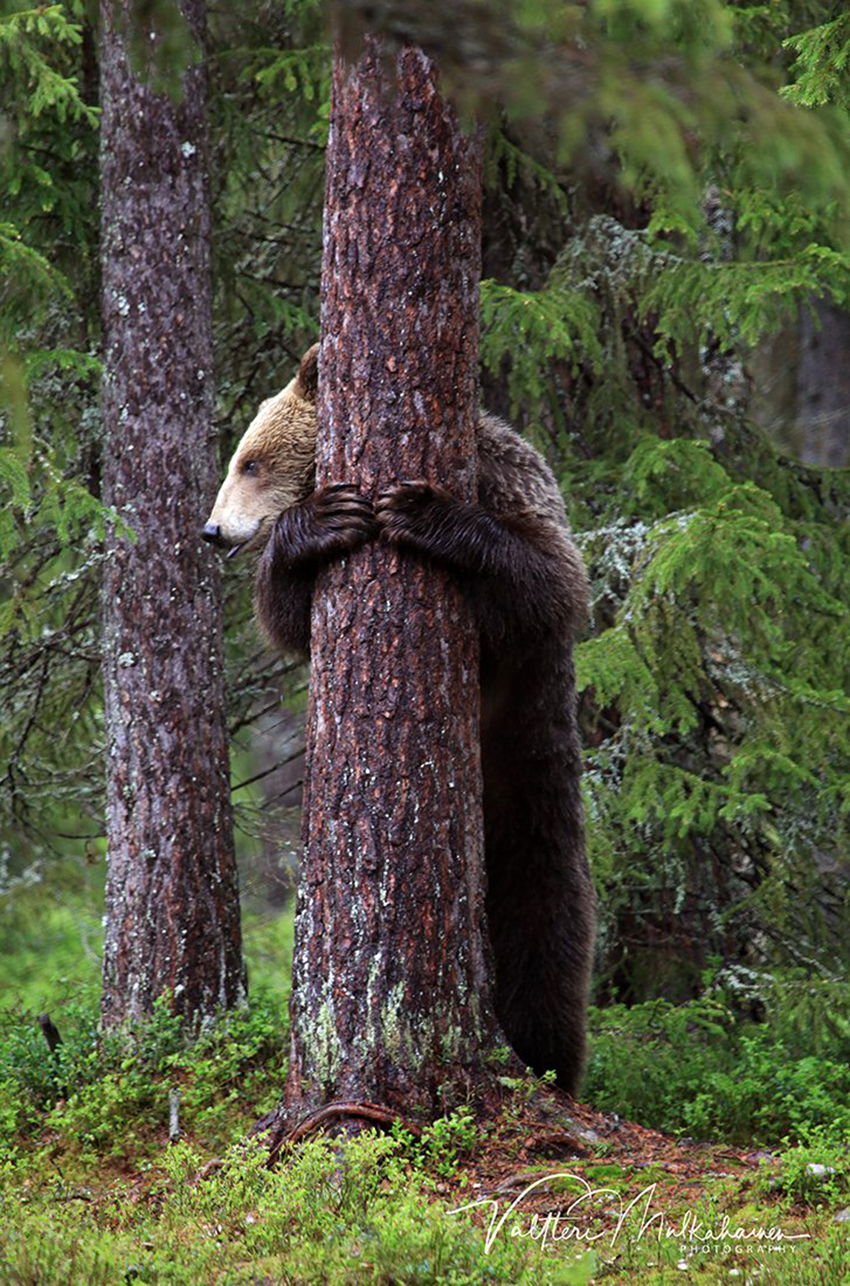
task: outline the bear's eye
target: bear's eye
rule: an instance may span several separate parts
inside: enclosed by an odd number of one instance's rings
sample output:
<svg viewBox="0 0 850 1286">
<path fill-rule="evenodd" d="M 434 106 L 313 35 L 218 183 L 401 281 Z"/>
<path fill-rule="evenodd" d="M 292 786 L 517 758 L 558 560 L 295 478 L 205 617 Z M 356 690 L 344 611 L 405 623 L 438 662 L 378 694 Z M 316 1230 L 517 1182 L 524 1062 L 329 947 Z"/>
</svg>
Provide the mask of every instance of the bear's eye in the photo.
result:
<svg viewBox="0 0 850 1286">
<path fill-rule="evenodd" d="M 244 463 L 241 468 L 242 475 L 252 476 L 256 476 L 259 471 L 259 462 L 255 460 L 251 460 Z"/>
</svg>

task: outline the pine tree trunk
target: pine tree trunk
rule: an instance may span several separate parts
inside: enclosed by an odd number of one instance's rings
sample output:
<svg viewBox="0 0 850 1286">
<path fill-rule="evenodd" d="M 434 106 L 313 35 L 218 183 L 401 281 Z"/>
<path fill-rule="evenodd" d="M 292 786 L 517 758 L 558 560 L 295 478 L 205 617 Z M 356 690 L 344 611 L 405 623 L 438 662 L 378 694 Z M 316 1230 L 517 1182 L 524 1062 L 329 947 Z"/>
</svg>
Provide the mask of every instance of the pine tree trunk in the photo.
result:
<svg viewBox="0 0 850 1286">
<path fill-rule="evenodd" d="M 191 32 L 189 69 L 176 93 L 154 92 L 127 58 L 131 5 L 105 0 L 101 4 L 104 386 L 104 491 L 135 533 L 135 537 L 110 536 L 103 587 L 103 661 L 107 739 L 108 874 L 102 1017 L 108 1027 L 144 1016 L 161 993 L 170 991 L 175 1010 L 197 1020 L 238 1002 L 245 996 L 230 803 L 218 569 L 197 535 L 216 488 L 217 474 L 211 424 L 212 366 L 209 252 L 210 223 L 206 171 L 205 5 L 202 0 L 184 0 L 183 13 Z"/>
<path fill-rule="evenodd" d="M 445 572 L 374 541 L 320 575 L 313 601 L 303 864 L 297 910 L 291 1015 L 292 1049 L 287 1096 L 289 1121 L 331 1099 L 375 1102 L 399 1110 L 436 1111 L 458 1093 L 493 1084 L 487 1056 L 502 1039 L 494 1019 L 484 924 L 484 889 L 479 738 L 478 640 L 467 605 Z M 419 50 L 407 48 L 393 62 L 373 38 L 355 67 L 335 56 L 325 213 L 317 482 L 354 481 L 368 497 L 402 479 L 426 478 L 467 499 L 475 494 L 481 191 L 479 141 L 461 133 L 454 113 L 437 94 L 435 69 Z"/>
</svg>

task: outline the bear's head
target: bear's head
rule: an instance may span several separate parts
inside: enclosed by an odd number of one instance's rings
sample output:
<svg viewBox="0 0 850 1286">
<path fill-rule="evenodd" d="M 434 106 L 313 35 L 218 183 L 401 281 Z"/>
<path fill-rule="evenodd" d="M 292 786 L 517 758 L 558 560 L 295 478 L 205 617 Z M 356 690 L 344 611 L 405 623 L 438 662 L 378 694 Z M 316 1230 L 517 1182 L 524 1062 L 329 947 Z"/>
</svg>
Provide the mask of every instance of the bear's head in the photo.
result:
<svg viewBox="0 0 850 1286">
<path fill-rule="evenodd" d="M 239 443 L 202 534 L 205 540 L 229 549 L 228 557 L 249 549 L 260 550 L 268 539 L 274 522 L 283 510 L 306 498 L 314 488 L 316 437 L 317 433 L 316 404 L 319 345 L 314 345 L 302 358 L 298 374 L 278 395 L 264 402 Z"/>
</svg>

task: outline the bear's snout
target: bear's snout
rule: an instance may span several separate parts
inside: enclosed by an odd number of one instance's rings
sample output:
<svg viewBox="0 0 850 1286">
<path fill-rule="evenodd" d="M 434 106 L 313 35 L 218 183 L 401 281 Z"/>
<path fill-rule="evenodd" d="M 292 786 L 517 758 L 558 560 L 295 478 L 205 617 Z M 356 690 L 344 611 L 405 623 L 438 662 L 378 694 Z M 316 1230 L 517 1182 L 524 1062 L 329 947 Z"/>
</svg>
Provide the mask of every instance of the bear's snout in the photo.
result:
<svg viewBox="0 0 850 1286">
<path fill-rule="evenodd" d="M 219 546 L 224 546 L 228 543 L 223 539 L 220 524 L 211 521 L 206 523 L 201 532 L 202 539 L 207 542 Z"/>
</svg>

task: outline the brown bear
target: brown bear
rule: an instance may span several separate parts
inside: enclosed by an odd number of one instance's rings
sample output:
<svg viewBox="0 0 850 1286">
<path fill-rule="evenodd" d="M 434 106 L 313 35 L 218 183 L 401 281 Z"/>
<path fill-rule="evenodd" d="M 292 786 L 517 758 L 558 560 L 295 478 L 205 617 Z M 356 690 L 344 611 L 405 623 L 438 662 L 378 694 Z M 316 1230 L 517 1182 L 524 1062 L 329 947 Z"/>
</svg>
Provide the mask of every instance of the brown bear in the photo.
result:
<svg viewBox="0 0 850 1286">
<path fill-rule="evenodd" d="M 539 1075 L 552 1068 L 562 1089 L 575 1092 L 583 1066 L 587 999 L 595 931 L 595 892 L 585 853 L 572 650 L 573 635 L 586 603 L 586 578 L 581 559 L 571 541 L 562 498 L 552 472 L 538 452 L 505 423 L 483 412 L 478 420 L 478 504 L 462 504 L 445 491 L 422 482 L 398 484 L 371 500 L 346 482 L 315 489 L 316 400 L 318 349 L 317 345 L 303 357 L 298 376 L 277 396 L 263 404 L 236 450 L 203 535 L 234 555 L 241 550 L 261 550 L 255 583 L 258 619 L 273 642 L 287 653 L 309 654 L 311 593 L 318 566 L 371 539 L 382 538 L 450 567 L 471 601 L 481 633 L 481 724 L 488 928 L 495 962 L 497 1015 L 517 1055 Z"/>
</svg>

